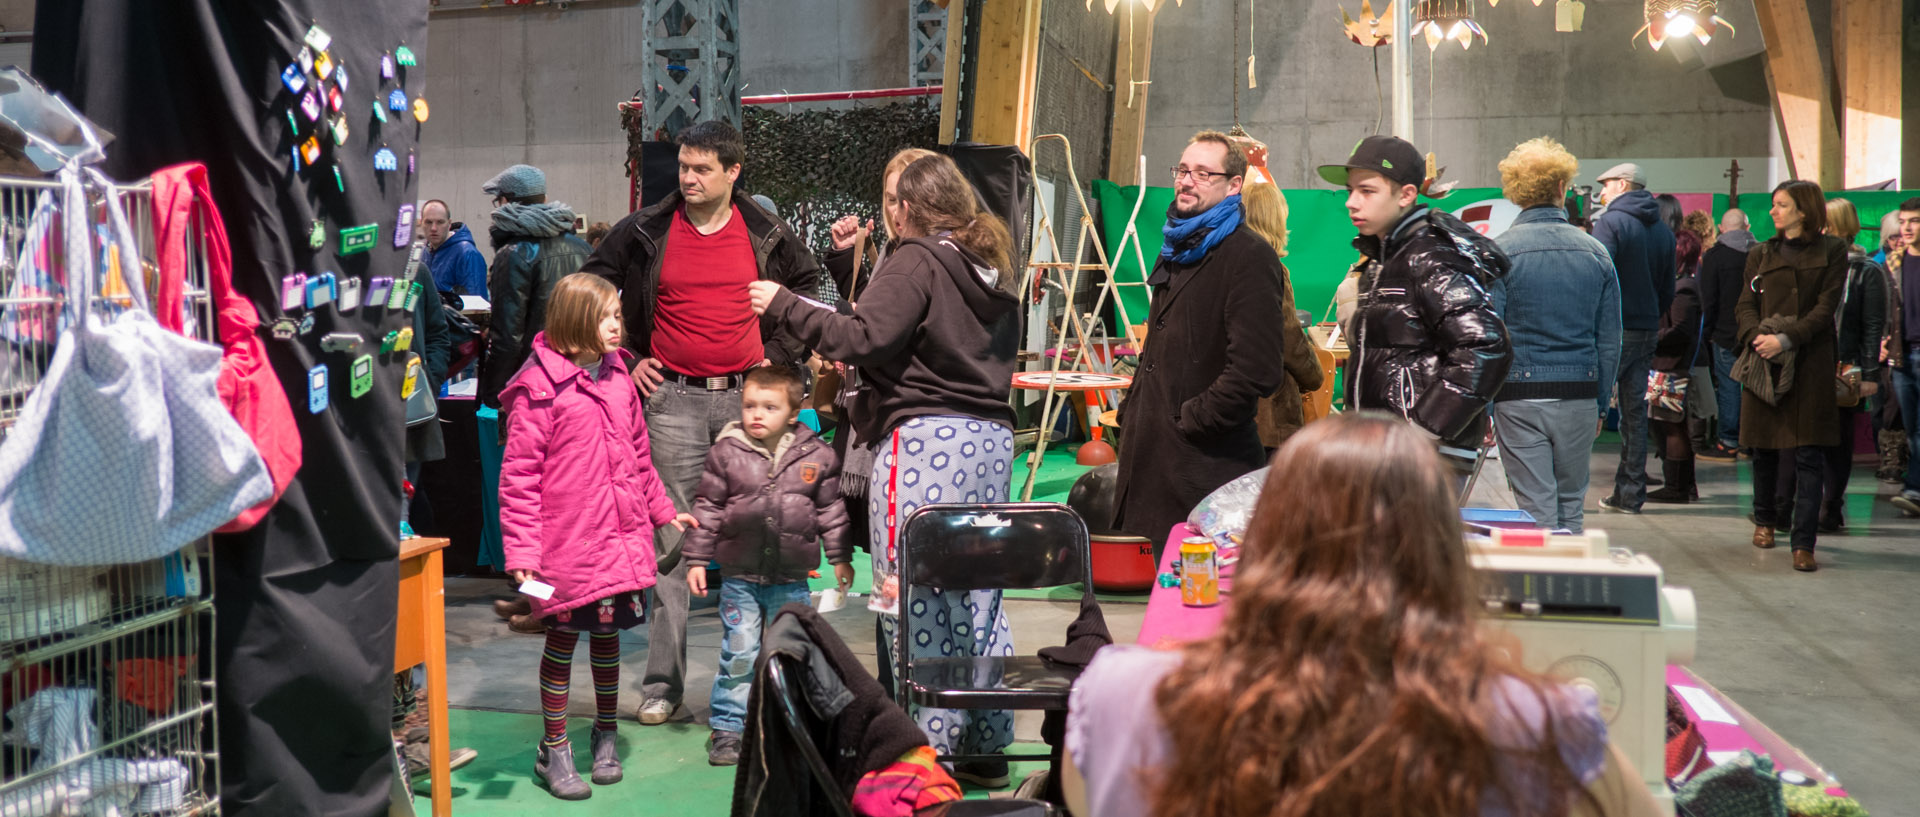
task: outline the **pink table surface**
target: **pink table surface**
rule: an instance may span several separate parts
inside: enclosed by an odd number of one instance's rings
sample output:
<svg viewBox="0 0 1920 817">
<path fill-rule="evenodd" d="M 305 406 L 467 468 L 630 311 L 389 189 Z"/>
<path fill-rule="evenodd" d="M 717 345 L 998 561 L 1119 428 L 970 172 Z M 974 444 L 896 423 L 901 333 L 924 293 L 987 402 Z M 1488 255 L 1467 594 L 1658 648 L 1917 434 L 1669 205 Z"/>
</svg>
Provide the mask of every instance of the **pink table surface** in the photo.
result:
<svg viewBox="0 0 1920 817">
<path fill-rule="evenodd" d="M 1771 757 L 1777 770 L 1795 770 L 1817 780 L 1833 780 L 1831 775 L 1721 692 L 1684 666 L 1670 665 L 1667 669 L 1668 686 L 1684 685 L 1701 688 L 1740 722 L 1733 724 L 1703 721 L 1683 697 L 1682 702 L 1697 725 L 1709 752 L 1737 751 L 1747 749 Z M 1161 587 L 1157 581 L 1152 587 L 1137 644 L 1165 648 L 1205 637 L 1218 629 L 1223 621 L 1229 599 L 1229 581 L 1222 579 L 1223 603 L 1210 607 L 1187 607 L 1182 602 L 1179 587 Z M 1177 559 L 1180 540 L 1194 534 L 1184 522 L 1170 530 L 1159 566 L 1160 573 L 1169 572 Z"/>
<path fill-rule="evenodd" d="M 1163 587 L 1156 581 L 1150 591 L 1148 604 L 1137 644 L 1162 647 L 1199 639 L 1218 629 L 1224 618 L 1230 582 L 1222 580 L 1223 599 L 1221 604 L 1210 607 L 1188 607 L 1183 604 L 1179 587 Z M 1171 528 L 1160 560 L 1159 573 L 1169 572 L 1178 557 L 1180 540 L 1194 534 L 1186 523 L 1182 522 Z"/>
</svg>

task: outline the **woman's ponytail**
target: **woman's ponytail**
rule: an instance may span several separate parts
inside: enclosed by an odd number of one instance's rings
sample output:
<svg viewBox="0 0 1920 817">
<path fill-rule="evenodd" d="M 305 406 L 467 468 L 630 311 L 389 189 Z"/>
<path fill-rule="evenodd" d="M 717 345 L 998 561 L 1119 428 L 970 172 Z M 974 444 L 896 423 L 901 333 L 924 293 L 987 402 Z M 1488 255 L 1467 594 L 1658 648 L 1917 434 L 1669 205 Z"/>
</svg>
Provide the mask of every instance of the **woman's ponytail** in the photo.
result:
<svg viewBox="0 0 1920 817">
<path fill-rule="evenodd" d="M 976 192 L 949 157 L 937 154 L 915 160 L 901 171 L 897 184 L 899 198 L 910 205 L 908 218 L 928 236 L 948 231 L 958 243 L 999 271 L 999 289 L 1017 294 L 1023 277 L 1011 258 L 1012 240 L 1005 222 L 993 214 L 979 207 Z"/>
</svg>

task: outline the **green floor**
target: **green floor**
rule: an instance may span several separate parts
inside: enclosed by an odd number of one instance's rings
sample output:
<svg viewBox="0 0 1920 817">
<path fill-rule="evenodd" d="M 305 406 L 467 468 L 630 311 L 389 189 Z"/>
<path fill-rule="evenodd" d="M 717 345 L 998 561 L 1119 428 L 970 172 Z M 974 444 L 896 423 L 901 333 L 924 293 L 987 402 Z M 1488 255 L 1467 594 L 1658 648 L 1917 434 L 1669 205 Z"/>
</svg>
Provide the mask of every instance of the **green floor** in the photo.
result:
<svg viewBox="0 0 1920 817">
<path fill-rule="evenodd" d="M 454 814 L 464 817 L 535 815 L 557 807 L 580 817 L 599 815 L 663 814 L 675 817 L 705 817 L 729 814 L 735 769 L 710 767 L 705 760 L 706 726 L 687 722 L 645 727 L 624 719 L 620 725 L 620 747 L 627 777 L 619 784 L 597 788 L 596 796 L 584 802 L 562 804 L 537 783 L 532 773 L 535 746 L 542 729 L 538 714 L 454 708 L 450 713 L 452 744 L 476 749 L 479 758 L 453 773 Z M 1033 500 L 1064 502 L 1073 482 L 1088 469 L 1075 463 L 1073 446 L 1048 451 L 1035 482 Z M 1057 588 L 1050 591 L 1010 591 L 1009 598 L 1077 600 L 1078 588 Z M 589 720 L 575 717 L 569 727 L 578 747 L 584 748 Z M 1098 594 L 1103 602 L 1144 603 L 1147 594 Z M 1013 763 L 1014 781 L 1044 767 L 1044 761 Z M 856 558 L 856 587 L 867 587 L 868 560 Z M 832 586 L 832 574 L 826 571 L 812 583 L 816 589 Z M 1017 744 L 1015 752 L 1044 753 L 1044 745 Z M 1014 475 L 1015 494 L 1025 485 L 1024 466 Z M 968 787 L 968 797 L 985 797 L 989 792 Z M 590 759 L 576 755 L 584 777 Z M 415 790 L 424 795 L 430 786 L 422 779 Z M 415 809 L 421 815 L 428 813 L 424 800 Z"/>
<path fill-rule="evenodd" d="M 522 817 L 561 807 L 569 817 L 646 814 L 679 817 L 718 817 L 729 814 L 735 774 L 734 767 L 717 768 L 706 764 L 704 745 L 709 729 L 699 724 L 674 724 L 641 727 L 627 720 L 620 724 L 620 746 L 626 779 L 611 786 L 595 786 L 596 795 L 586 801 L 564 804 L 548 794 L 532 775 L 535 747 L 542 729 L 539 715 L 454 708 L 449 714 L 453 745 L 474 748 L 479 758 L 452 773 L 453 813 L 462 817 Z M 591 762 L 583 753 L 590 720 L 578 717 L 569 723 L 576 745 L 576 763 L 584 778 Z M 1013 763 L 1014 780 L 1044 767 L 1044 762 Z M 423 778 L 415 787 L 422 796 L 431 788 Z M 985 797 L 989 792 L 968 788 L 969 798 Z M 416 814 L 429 813 L 424 799 L 416 804 Z M 1043 746 L 1021 747 L 1015 751 L 1045 751 Z"/>
</svg>

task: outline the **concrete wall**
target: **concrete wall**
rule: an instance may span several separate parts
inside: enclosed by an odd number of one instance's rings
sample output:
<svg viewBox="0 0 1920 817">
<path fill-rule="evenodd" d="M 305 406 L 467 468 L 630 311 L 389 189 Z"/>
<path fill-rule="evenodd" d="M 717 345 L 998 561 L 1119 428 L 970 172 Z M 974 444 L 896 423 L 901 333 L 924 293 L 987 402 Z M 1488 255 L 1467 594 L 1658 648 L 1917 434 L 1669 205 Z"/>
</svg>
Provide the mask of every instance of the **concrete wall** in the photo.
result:
<svg viewBox="0 0 1920 817">
<path fill-rule="evenodd" d="M 1747 101 L 1728 97 L 1721 84 L 1741 85 L 1739 73 L 1758 69 L 1752 62 L 1706 71 L 1696 59 L 1687 64 L 1628 39 L 1643 23 L 1640 0 L 1588 0 L 1584 32 L 1555 33 L 1552 4 L 1508 0 L 1495 9 L 1478 2 L 1477 18 L 1490 35 L 1466 52 L 1447 42 L 1431 58 L 1423 40 L 1413 44 L 1415 145 L 1437 153 L 1446 178 L 1470 186 L 1498 186 L 1497 162 L 1518 142 L 1537 136 L 1554 135 L 1582 158 L 1584 179 L 1604 170 L 1601 160 L 1701 158 L 1688 186 L 1715 178 L 1734 156 L 1755 173 L 1743 189 L 1754 190 L 1765 177 L 1764 165 L 1748 158 L 1768 156 L 1773 121 L 1763 96 Z M 1257 1 L 1259 88 L 1245 89 L 1245 54 L 1231 58 L 1232 4 L 1207 2 L 1164 8 L 1157 17 L 1146 151 L 1150 170 L 1172 165 L 1192 131 L 1233 125 L 1231 81 L 1240 81 L 1241 124 L 1271 146 L 1269 164 L 1281 186 L 1318 186 L 1312 167 L 1343 160 L 1357 140 L 1374 131 L 1376 99 L 1371 56 L 1341 34 L 1339 0 Z M 1758 49 L 1758 26 L 1742 26 L 1732 43 L 1716 37 L 1712 49 Z M 1391 132 L 1390 49 L 1381 48 L 1381 74 L 1389 108 L 1380 132 Z M 1347 11 L 1358 14 L 1358 0 L 1350 0 Z M 1396 11 L 1412 7 L 1410 0 L 1399 0 Z M 1725 190 L 1724 181 L 1703 190 Z"/>
<path fill-rule="evenodd" d="M 430 16 L 425 95 L 433 106 L 421 168 L 421 197 L 448 199 L 457 219 L 484 226 L 489 205 L 479 186 L 504 166 L 530 163 L 548 172 L 550 198 L 566 202 L 591 221 L 614 221 L 627 213 L 626 138 L 615 106 L 639 88 L 643 7 L 639 2 L 579 2 L 564 11 L 546 7 L 437 11 Z M 739 0 L 743 94 L 757 94 L 895 87 L 907 84 L 906 5 L 902 0 Z"/>
</svg>

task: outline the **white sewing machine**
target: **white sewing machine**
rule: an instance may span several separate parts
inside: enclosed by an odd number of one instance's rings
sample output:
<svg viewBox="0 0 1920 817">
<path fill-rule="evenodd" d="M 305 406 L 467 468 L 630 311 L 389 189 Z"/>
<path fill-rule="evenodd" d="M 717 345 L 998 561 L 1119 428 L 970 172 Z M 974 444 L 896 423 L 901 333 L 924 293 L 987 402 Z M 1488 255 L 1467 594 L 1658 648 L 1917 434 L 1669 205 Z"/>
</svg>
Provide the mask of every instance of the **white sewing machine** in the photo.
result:
<svg viewBox="0 0 1920 817">
<path fill-rule="evenodd" d="M 1579 536 L 1495 529 L 1491 539 L 1469 538 L 1468 549 L 1481 575 L 1481 595 L 1488 615 L 1487 626 L 1502 631 L 1525 667 L 1595 691 L 1613 743 L 1619 746 L 1668 814 L 1673 814 L 1672 797 L 1664 778 L 1666 666 L 1689 664 L 1694 654 L 1696 619 L 1695 601 L 1690 589 L 1664 586 L 1662 569 L 1647 556 L 1609 547 L 1606 533 L 1594 530 Z"/>
</svg>

